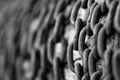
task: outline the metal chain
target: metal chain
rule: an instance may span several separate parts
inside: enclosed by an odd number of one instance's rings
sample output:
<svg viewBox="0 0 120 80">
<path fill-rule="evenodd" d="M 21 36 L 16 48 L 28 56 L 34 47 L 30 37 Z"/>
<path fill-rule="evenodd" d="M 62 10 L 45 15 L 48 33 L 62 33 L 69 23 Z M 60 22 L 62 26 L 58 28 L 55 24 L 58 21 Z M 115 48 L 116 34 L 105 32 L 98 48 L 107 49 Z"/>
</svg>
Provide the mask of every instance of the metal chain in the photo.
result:
<svg viewBox="0 0 120 80">
<path fill-rule="evenodd" d="M 0 34 L 1 42 L 0 40 L 1 45 L 0 48 L 5 47 L 4 55 L 2 49 L 0 52 L 5 59 L 0 57 L 1 60 L 0 65 L 4 65 L 0 70 L 0 79 L 3 80 L 66 80 L 66 75 L 65 71 L 67 67 L 71 72 L 75 74 L 75 80 L 120 80 L 120 68 L 119 70 L 120 64 L 120 28 L 120 23 L 119 19 L 120 13 L 120 0 L 57 0 L 59 1 L 53 0 L 37 0 L 33 1 L 31 0 L 28 4 L 29 9 L 20 8 L 16 14 L 17 15 L 12 15 L 12 11 L 9 15 L 0 13 L 3 15 L 7 15 L 8 19 L 11 14 L 14 18 L 6 22 L 6 26 L 4 21 L 0 26 L 5 26 L 10 30 Z M 22 22 L 22 18 L 25 21 L 29 20 L 29 23 Z M 16 8 L 11 10 L 16 12 Z M 16 25 L 19 29 L 15 30 Z M 28 15 L 26 18 L 22 16 Z M 9 8 L 5 10 L 6 13 Z M 22 17 L 17 18 L 18 15 Z M 1 69 L 5 70 L 2 72 L 1 71 Z M 8 27 L 12 25 L 14 27 Z M 74 56 L 77 55 L 77 57 Z M 12 7 L 14 6 L 9 6 Z"/>
</svg>

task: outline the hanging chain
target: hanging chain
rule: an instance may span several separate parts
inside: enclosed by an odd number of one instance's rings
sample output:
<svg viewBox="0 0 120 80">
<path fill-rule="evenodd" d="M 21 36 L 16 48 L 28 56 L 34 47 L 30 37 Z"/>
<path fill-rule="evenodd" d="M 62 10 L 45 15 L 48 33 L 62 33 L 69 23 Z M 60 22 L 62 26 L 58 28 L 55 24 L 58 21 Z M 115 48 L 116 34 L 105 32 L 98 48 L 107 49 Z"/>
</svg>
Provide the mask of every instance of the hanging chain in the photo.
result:
<svg viewBox="0 0 120 80">
<path fill-rule="evenodd" d="M 0 40 L 1 45 L 0 48 L 5 48 L 5 51 L 0 50 L 2 58 L 0 56 L 0 64 L 2 65 L 0 69 L 0 79 L 3 80 L 67 80 L 66 77 L 69 72 L 67 73 L 64 71 L 67 69 L 75 75 L 75 80 L 120 80 L 120 68 L 119 70 L 120 64 L 120 25 L 120 0 L 57 0 L 59 1 L 53 0 L 37 0 L 31 1 L 27 0 L 30 2 L 25 6 L 28 8 L 24 8 L 25 4 L 20 2 L 21 5 L 19 10 L 12 5 L 6 8 L 6 10 L 2 14 L 4 18 L 5 14 L 7 18 L 11 16 L 14 17 L 10 20 L 6 20 L 6 25 L 4 20 L 0 22 L 0 26 L 5 26 L 4 29 L 8 27 L 9 31 L 7 29 L 4 33 L 0 34 L 1 42 Z M 8 14 L 9 7 L 13 8 Z M 19 13 L 14 13 L 17 15 L 12 15 L 16 10 Z M 9 48 L 5 47 L 6 44 Z M 16 6 L 18 4 L 16 0 Z M 20 17 L 15 18 L 19 15 Z M 16 28 L 18 25 L 19 29 Z"/>
</svg>

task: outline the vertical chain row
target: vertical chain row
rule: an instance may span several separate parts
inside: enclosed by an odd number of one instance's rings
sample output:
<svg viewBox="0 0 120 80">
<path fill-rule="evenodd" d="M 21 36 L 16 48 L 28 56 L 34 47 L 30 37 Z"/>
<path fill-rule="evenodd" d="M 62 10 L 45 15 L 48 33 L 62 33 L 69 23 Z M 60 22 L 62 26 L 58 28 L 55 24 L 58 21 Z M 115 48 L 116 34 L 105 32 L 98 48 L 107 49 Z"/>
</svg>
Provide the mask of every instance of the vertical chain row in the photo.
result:
<svg viewBox="0 0 120 80">
<path fill-rule="evenodd" d="M 76 36 L 74 40 L 76 46 L 74 47 L 76 47 L 75 50 L 79 51 L 80 54 L 82 59 L 82 67 L 78 66 L 78 62 L 75 66 L 74 64 L 74 60 L 72 58 L 73 53 L 72 53 L 71 49 L 73 49 L 72 46 L 73 44 L 69 46 L 68 51 L 68 65 L 71 70 L 72 71 L 77 74 L 77 79 L 79 78 L 79 80 L 95 80 L 99 79 L 104 80 L 118 80 L 120 79 L 118 75 L 119 73 L 119 69 L 118 68 L 120 63 L 119 60 L 119 48 L 119 31 L 120 33 L 118 26 L 119 28 L 119 1 L 117 0 L 114 1 L 110 0 L 100 0 L 102 1 L 96 0 L 79 0 L 77 1 L 76 1 L 73 7 L 70 20 L 71 20 L 71 24 L 73 24 L 76 28 L 76 24 L 74 23 L 80 24 L 78 29 L 76 30 L 79 30 L 79 36 L 77 45 L 76 45 L 76 41 L 77 43 Z M 80 17 L 79 13 L 80 14 L 82 13 L 82 9 L 87 10 L 88 10 L 88 13 L 87 22 L 84 21 L 84 18 Z M 77 70 L 83 68 L 83 72 L 82 70 L 76 71 L 74 71 L 74 65 Z M 78 46 L 78 50 L 76 49 Z M 82 76 L 81 78 L 81 74 L 83 74 Z M 78 12 L 81 11 L 80 13 Z M 84 14 L 86 14 L 85 12 Z M 84 16 L 83 14 L 82 16 Z M 80 31 L 79 29 L 80 27 Z M 117 69 L 118 71 L 116 71 Z M 83 73 L 84 71 L 84 75 Z M 79 76 L 78 75 L 79 73 Z"/>
</svg>

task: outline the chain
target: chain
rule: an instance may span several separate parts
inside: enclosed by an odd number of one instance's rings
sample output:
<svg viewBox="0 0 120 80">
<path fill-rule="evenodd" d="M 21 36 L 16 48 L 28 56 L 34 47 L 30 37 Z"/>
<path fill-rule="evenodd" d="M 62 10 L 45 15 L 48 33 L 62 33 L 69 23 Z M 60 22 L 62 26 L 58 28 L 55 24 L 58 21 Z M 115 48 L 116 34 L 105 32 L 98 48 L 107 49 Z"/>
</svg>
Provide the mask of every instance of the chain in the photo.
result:
<svg viewBox="0 0 120 80">
<path fill-rule="evenodd" d="M 119 0 L 57 0 L 59 1 L 53 0 L 29 0 L 31 1 L 27 4 L 27 8 L 24 9 L 24 4 L 23 8 L 17 9 L 10 9 L 13 11 L 18 11 L 16 15 L 12 15 L 12 12 L 8 14 L 0 14 L 7 15 L 8 19 L 6 23 L 6 26 L 4 20 L 2 25 L 1 23 L 0 26 L 5 26 L 10 30 L 0 34 L 1 42 L 0 40 L 1 45 L 0 48 L 5 47 L 5 56 L 2 50 L 0 52 L 5 59 L 0 57 L 1 61 L 0 64 L 5 66 L 1 66 L 4 71 L 0 70 L 0 79 L 3 80 L 67 80 L 65 70 L 68 69 L 75 75 L 75 80 L 120 80 L 120 69 L 119 71 L 120 63 L 120 25 L 119 17 L 120 11 L 120 4 Z M 9 15 L 11 15 L 15 18 L 9 20 Z M 6 13 L 9 8 L 7 7 L 5 11 Z M 18 19 L 15 17 L 19 15 L 20 16 Z M 27 18 L 23 16 L 28 15 Z M 17 26 L 19 29 L 15 30 Z M 16 5 L 19 3 L 17 1 Z M 25 21 L 22 21 L 22 17 L 23 19 Z M 12 28 L 8 26 L 13 26 Z M 29 21 L 27 24 L 27 20 Z M 12 38 L 8 37 L 11 36 Z M 12 7 L 14 6 L 9 6 Z"/>
</svg>

